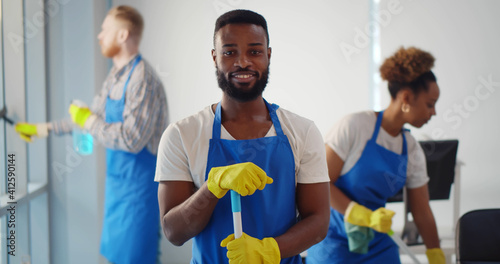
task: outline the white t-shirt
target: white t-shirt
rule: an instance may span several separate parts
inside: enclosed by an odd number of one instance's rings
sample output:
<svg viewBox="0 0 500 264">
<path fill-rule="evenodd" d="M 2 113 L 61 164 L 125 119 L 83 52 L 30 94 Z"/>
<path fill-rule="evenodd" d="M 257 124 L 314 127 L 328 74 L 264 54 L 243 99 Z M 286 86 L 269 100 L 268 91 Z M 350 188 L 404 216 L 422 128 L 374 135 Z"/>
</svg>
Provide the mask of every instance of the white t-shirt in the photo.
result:
<svg viewBox="0 0 500 264">
<path fill-rule="evenodd" d="M 374 131 L 377 117 L 374 111 L 364 111 L 345 116 L 329 131 L 325 137 L 325 143 L 336 152 L 337 155 L 344 161 L 344 165 L 341 171 L 341 176 L 350 171 L 360 158 L 366 144 L 371 138 Z M 421 187 L 427 183 L 429 179 L 427 173 L 425 155 L 420 145 L 410 133 L 409 131 L 404 131 L 407 144 L 408 159 L 406 187 L 411 189 Z M 388 134 L 381 126 L 375 143 L 389 150 L 398 154 L 402 154 L 402 137 L 401 133 L 394 137 Z"/>
<path fill-rule="evenodd" d="M 163 134 L 159 144 L 155 181 L 192 181 L 197 188 L 201 187 L 205 180 L 209 142 L 212 137 L 212 129 L 215 116 L 210 105 L 198 113 L 175 123 L 170 124 Z M 308 183 L 329 182 L 324 145 L 321 134 L 313 122 L 279 107 L 276 111 L 284 134 L 288 137 L 295 158 L 295 175 L 296 183 L 304 184 Z M 222 125 L 221 139 L 235 140 Z M 277 136 L 273 125 L 265 137 Z"/>
</svg>

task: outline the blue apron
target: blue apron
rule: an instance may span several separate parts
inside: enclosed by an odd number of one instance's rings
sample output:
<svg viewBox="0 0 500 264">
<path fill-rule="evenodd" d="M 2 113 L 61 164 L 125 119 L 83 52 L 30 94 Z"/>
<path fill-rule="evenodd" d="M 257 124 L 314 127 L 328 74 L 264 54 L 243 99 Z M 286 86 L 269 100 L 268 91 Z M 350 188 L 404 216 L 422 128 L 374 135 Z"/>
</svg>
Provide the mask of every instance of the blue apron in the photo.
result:
<svg viewBox="0 0 500 264">
<path fill-rule="evenodd" d="M 154 180 L 156 161 L 156 156 L 152 154 L 145 147 L 138 154 L 119 150 L 107 149 L 106 155 L 107 163 L 107 173 L 105 191 L 105 211 L 101 242 L 101 254 L 111 262 L 117 264 L 134 263 L 155 263 L 158 251 L 159 210 L 157 198 L 157 191 L 158 185 Z M 108 96 L 106 103 L 106 123 L 123 122 L 123 113 L 126 90 L 133 71 L 142 58 L 139 54 L 134 62 L 125 84 L 121 99 L 113 100 Z"/>
<path fill-rule="evenodd" d="M 372 138 L 367 142 L 360 158 L 350 171 L 338 178 L 335 184 L 350 199 L 372 210 L 384 207 L 388 198 L 396 194 L 406 184 L 407 160 L 408 162 L 406 139 L 403 131 L 401 132 L 403 141 L 403 148 L 401 156 L 377 144 L 376 140 L 381 126 L 383 112 L 379 112 Z M 330 224 L 327 236 L 323 241 L 307 250 L 307 264 L 328 263 L 382 263 L 386 264 L 400 263 L 398 247 L 387 234 L 375 232 L 375 237 L 369 244 L 368 254 L 353 253 L 349 251 L 347 237 L 344 226 L 344 215 L 331 208 Z"/>
<path fill-rule="evenodd" d="M 295 186 L 295 167 L 294 156 L 287 137 L 283 132 L 276 113 L 277 105 L 270 105 L 265 102 L 275 129 L 277 136 L 245 140 L 225 140 L 220 138 L 221 132 L 221 103 L 217 105 L 213 127 L 213 132 L 209 147 L 206 177 L 212 167 L 223 166 L 244 162 L 253 162 L 261 168 L 275 181 L 267 186 L 261 191 L 257 190 L 253 195 L 241 197 L 241 211 L 243 232 L 255 238 L 262 239 L 266 237 L 275 237 L 280 236 L 296 223 Z M 233 232 L 233 227 L 230 194 L 228 193 L 218 201 L 211 218 L 205 229 L 194 238 L 192 264 L 217 264 L 228 263 L 227 249 L 220 246 L 220 242 Z M 282 259 L 281 263 L 301 263 L 301 259 L 298 255 L 290 258 Z"/>
</svg>

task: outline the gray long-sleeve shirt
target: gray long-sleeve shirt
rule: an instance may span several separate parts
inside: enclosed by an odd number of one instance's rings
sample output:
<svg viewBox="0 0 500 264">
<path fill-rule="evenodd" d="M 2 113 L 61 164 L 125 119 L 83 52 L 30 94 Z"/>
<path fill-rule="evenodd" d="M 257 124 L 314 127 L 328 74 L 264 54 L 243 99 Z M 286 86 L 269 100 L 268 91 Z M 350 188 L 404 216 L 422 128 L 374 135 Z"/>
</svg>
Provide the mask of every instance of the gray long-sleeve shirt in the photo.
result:
<svg viewBox="0 0 500 264">
<path fill-rule="evenodd" d="M 90 108 L 92 114 L 86 122 L 84 128 L 89 131 L 97 142 L 107 148 L 135 153 L 140 152 L 145 146 L 152 154 L 157 155 L 158 146 L 161 136 L 168 124 L 167 102 L 164 88 L 161 81 L 149 63 L 143 59 L 137 64 L 131 76 L 125 95 L 125 104 L 123 112 L 123 122 L 109 123 L 105 122 L 106 116 L 105 109 L 107 96 L 116 101 L 121 98 L 126 80 L 131 70 L 135 56 L 129 63 L 120 69 L 113 67 L 107 77 L 99 94 L 96 95 Z M 74 125 L 70 119 L 51 122 L 52 131 L 57 135 L 71 132 Z"/>
</svg>

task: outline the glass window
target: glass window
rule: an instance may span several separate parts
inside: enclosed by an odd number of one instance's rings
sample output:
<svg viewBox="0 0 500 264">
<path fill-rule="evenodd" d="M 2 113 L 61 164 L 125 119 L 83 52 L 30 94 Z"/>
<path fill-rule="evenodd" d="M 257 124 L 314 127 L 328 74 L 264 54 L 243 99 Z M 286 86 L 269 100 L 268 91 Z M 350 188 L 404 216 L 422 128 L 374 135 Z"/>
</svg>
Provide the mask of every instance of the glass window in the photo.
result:
<svg viewBox="0 0 500 264">
<path fill-rule="evenodd" d="M 48 255 L 49 249 L 49 237 L 47 181 L 47 144 L 45 140 L 41 140 L 28 144 L 20 139 L 14 129 L 14 125 L 0 121 L 0 169 L 4 171 L 0 179 L 0 263 L 30 263 L 34 258 L 40 263 L 49 263 Z M 0 85 L 2 92 L 0 96 L 5 115 L 15 122 L 41 123 L 46 121 L 46 101 L 45 44 L 45 22 L 44 1 L 23 1 L 7 0 L 1 1 L 0 20 L 0 34 L 2 38 L 0 49 Z"/>
</svg>

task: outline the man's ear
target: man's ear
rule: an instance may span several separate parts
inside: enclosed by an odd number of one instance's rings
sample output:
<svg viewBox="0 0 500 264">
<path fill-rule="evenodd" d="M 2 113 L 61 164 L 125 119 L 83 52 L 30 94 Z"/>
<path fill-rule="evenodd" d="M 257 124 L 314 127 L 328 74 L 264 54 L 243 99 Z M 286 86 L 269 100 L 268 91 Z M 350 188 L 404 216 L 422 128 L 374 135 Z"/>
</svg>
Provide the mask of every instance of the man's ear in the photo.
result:
<svg viewBox="0 0 500 264">
<path fill-rule="evenodd" d="M 215 49 L 212 49 L 211 52 L 215 67 L 216 66 L 217 68 L 216 57 L 216 53 Z"/>
<path fill-rule="evenodd" d="M 118 31 L 118 35 L 117 42 L 121 44 L 125 42 L 126 42 L 130 35 L 130 33 L 128 29 L 123 28 Z"/>
<path fill-rule="evenodd" d="M 271 56 L 272 48 L 270 47 L 266 48 L 268 49 L 268 60 L 270 60 Z"/>
</svg>

